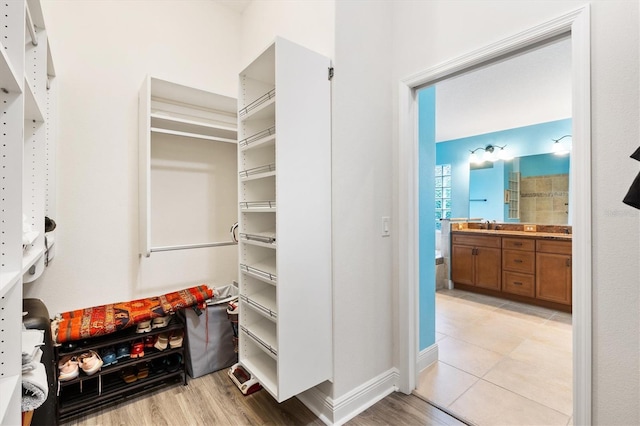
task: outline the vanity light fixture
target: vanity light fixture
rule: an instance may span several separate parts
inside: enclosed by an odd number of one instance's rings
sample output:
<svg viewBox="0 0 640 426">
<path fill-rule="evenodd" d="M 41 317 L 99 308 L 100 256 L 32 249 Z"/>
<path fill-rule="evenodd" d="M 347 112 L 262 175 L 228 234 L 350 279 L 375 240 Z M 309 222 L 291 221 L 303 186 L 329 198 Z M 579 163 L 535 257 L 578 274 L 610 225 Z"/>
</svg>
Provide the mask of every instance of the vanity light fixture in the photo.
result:
<svg viewBox="0 0 640 426">
<path fill-rule="evenodd" d="M 565 142 L 561 143 L 560 141 L 567 137 L 571 138 L 573 136 L 571 135 L 565 135 L 558 139 L 551 139 L 553 140 L 552 151 L 554 154 L 559 156 L 569 154 L 571 150 L 571 142 Z"/>
<path fill-rule="evenodd" d="M 471 154 L 468 162 L 477 164 L 481 163 L 485 161 L 489 161 L 494 162 L 498 160 L 508 160 L 512 159 L 512 158 L 505 149 L 506 145 L 502 146 L 494 145 L 488 145 L 485 147 L 479 147 L 473 150 L 470 150 Z M 484 151 L 482 158 L 475 152 L 480 150 Z"/>
</svg>

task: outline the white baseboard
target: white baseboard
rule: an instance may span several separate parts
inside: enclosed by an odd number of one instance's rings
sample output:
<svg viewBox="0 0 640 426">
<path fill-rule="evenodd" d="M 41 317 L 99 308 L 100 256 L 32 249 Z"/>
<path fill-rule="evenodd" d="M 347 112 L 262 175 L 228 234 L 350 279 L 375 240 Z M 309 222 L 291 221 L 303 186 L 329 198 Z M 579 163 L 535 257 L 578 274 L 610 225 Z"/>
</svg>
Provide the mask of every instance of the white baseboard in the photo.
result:
<svg viewBox="0 0 640 426">
<path fill-rule="evenodd" d="M 327 425 L 342 425 L 388 395 L 397 390 L 397 384 L 399 377 L 398 369 L 393 368 L 371 380 L 367 382 L 343 396 L 335 400 L 325 394 L 316 388 L 312 388 L 296 397 L 315 414 Z"/>
<path fill-rule="evenodd" d="M 417 362 L 418 366 L 418 371 L 422 371 L 430 365 L 438 360 L 438 346 L 436 342 L 434 344 L 423 350 L 419 353 Z"/>
</svg>

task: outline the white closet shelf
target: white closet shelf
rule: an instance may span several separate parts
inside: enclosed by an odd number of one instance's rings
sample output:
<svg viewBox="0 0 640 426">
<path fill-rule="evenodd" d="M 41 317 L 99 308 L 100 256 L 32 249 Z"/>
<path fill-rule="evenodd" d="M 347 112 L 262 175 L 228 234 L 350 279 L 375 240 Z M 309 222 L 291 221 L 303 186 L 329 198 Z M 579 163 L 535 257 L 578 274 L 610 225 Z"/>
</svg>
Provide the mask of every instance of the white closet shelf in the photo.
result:
<svg viewBox="0 0 640 426">
<path fill-rule="evenodd" d="M 181 136 L 191 138 L 222 142 L 231 143 L 236 143 L 236 139 L 223 138 L 212 136 L 205 135 L 194 133 L 184 132 L 153 127 L 149 130 L 154 133 L 159 133 L 172 135 L 177 136 Z"/>
<path fill-rule="evenodd" d="M 275 164 L 269 164 L 245 170 L 239 172 L 240 180 L 245 181 L 265 178 L 271 176 L 275 176 L 276 167 Z"/>
<path fill-rule="evenodd" d="M 5 49 L 3 45 L 0 42 L 0 88 L 7 91 L 11 93 L 15 92 L 20 93 L 21 91 L 19 80 L 14 71 Z"/>
<path fill-rule="evenodd" d="M 22 274 L 16 270 L 17 271 L 4 272 L 0 273 L 0 297 L 2 297 L 18 283 L 19 280 Z"/>
<path fill-rule="evenodd" d="M 266 320 L 262 320 L 247 326 L 241 325 L 242 331 L 248 336 L 269 356 L 277 360 L 277 355 L 278 351 L 276 334 L 275 329 L 275 324 Z"/>
<path fill-rule="evenodd" d="M 240 264 L 240 270 L 245 273 L 251 276 L 267 283 L 275 285 L 277 282 L 277 277 L 275 267 L 273 263 L 261 262 L 257 262 L 251 265 Z"/>
<path fill-rule="evenodd" d="M 244 212 L 248 211 L 255 212 L 276 212 L 276 201 L 252 201 L 250 202 L 240 202 L 240 209 Z"/>
<path fill-rule="evenodd" d="M 26 78 L 24 78 L 25 98 L 25 103 L 24 107 L 25 109 L 24 116 L 25 120 L 28 120 L 36 122 L 43 122 L 44 118 L 41 107 L 34 94 L 31 86 Z"/>
<path fill-rule="evenodd" d="M 152 129 L 166 130 L 198 135 L 218 138 L 224 141 L 231 140 L 235 143 L 237 139 L 237 127 L 229 124 L 208 122 L 203 119 L 195 118 L 186 118 L 174 116 L 164 112 L 153 112 L 150 116 Z"/>
<path fill-rule="evenodd" d="M 275 303 L 276 298 L 275 287 L 266 287 L 265 289 L 259 292 L 253 293 L 250 296 L 244 295 L 239 296 L 250 308 L 274 322 L 277 318 L 277 313 Z"/>
<path fill-rule="evenodd" d="M 242 151 L 253 148 L 262 147 L 275 146 L 276 131 L 275 126 L 269 128 L 255 134 L 238 142 L 238 144 Z"/>
<path fill-rule="evenodd" d="M 245 107 L 238 111 L 238 115 L 241 120 L 245 120 L 253 117 L 255 119 L 259 117 L 264 117 L 264 110 L 270 107 L 275 107 L 276 90 L 274 88 L 257 99 L 251 102 Z"/>
<path fill-rule="evenodd" d="M 239 236 L 243 243 L 245 243 L 268 248 L 276 248 L 276 236 L 275 232 L 266 232 L 244 233 L 240 233 Z"/>
<path fill-rule="evenodd" d="M 260 377 L 260 384 L 273 396 L 277 399 L 277 371 L 276 362 L 269 356 L 262 352 L 253 355 L 242 360 L 242 364 L 251 373 Z"/>
<path fill-rule="evenodd" d="M 44 248 L 42 247 L 38 248 L 32 247 L 23 257 L 22 274 L 25 274 L 39 259 L 44 253 Z"/>
</svg>

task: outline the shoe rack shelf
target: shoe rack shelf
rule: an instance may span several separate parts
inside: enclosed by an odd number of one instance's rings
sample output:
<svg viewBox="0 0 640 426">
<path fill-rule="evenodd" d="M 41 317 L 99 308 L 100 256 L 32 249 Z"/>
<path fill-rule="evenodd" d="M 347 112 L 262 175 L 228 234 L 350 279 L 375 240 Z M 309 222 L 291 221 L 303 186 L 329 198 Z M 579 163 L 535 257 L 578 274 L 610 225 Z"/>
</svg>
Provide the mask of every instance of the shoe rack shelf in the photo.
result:
<svg viewBox="0 0 640 426">
<path fill-rule="evenodd" d="M 238 102 L 239 270 L 240 286 L 239 361 L 279 403 L 332 377 L 331 215 L 331 174 L 329 58 L 277 37 L 274 42 L 241 72 Z"/>
<path fill-rule="evenodd" d="M 182 382 L 187 386 L 186 357 L 187 338 L 184 316 L 180 313 L 173 316 L 171 322 L 165 327 L 153 329 L 146 333 L 137 333 L 134 327 L 123 331 L 78 342 L 76 348 L 64 352 L 61 345 L 55 348 L 56 369 L 61 359 L 68 356 L 78 356 L 91 350 L 101 354 L 103 349 L 125 344 L 129 346 L 148 337 L 154 337 L 162 333 L 183 332 L 183 341 L 180 347 L 172 348 L 168 346 L 162 351 L 155 348 L 144 347 L 144 356 L 133 358 L 128 355 L 107 366 L 103 366 L 99 371 L 91 375 L 87 375 L 80 369 L 78 377 L 67 381 L 58 381 L 57 413 L 59 421 L 65 421 L 128 398 L 148 393 L 159 388 Z M 136 371 L 137 367 L 146 367 L 148 375 L 138 378 L 130 383 L 124 382 L 123 371 Z M 179 355 L 180 361 L 168 366 L 168 360 L 177 360 Z M 57 378 L 60 373 L 56 371 Z"/>
</svg>

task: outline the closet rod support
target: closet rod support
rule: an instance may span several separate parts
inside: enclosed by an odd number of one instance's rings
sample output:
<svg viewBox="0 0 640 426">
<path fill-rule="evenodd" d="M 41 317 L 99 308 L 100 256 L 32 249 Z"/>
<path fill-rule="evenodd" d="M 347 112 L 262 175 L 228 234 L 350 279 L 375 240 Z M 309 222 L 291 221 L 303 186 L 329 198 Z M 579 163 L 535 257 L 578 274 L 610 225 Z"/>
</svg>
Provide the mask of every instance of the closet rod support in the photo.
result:
<svg viewBox="0 0 640 426">
<path fill-rule="evenodd" d="M 149 252 L 156 252 L 169 251 L 189 249 L 202 248 L 215 247 L 226 246 L 237 245 L 237 242 L 229 241 L 231 242 L 219 242 L 196 244 L 182 245 L 170 246 L 152 247 Z"/>
</svg>

